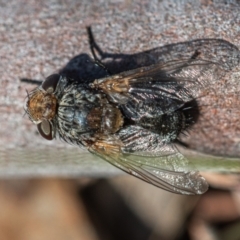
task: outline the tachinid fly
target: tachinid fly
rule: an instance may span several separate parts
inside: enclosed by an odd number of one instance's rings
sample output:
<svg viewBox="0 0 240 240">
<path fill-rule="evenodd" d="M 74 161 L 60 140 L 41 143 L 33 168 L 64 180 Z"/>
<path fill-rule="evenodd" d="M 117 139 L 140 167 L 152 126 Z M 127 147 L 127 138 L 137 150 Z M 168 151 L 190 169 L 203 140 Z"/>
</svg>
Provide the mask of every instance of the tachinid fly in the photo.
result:
<svg viewBox="0 0 240 240">
<path fill-rule="evenodd" d="M 44 81 L 40 87 L 29 93 L 26 110 L 31 120 L 36 124 L 41 135 L 50 141 L 57 136 L 66 141 L 86 148 L 93 153 L 126 172 L 156 186 L 174 193 L 187 194 L 203 194 L 208 188 L 208 183 L 198 172 L 190 169 L 190 162 L 177 149 L 174 143 L 182 132 L 186 130 L 193 122 L 192 117 L 186 106 L 201 95 L 201 91 L 207 89 L 213 79 L 220 78 L 222 73 L 230 69 L 235 63 L 229 64 L 232 52 L 237 51 L 233 45 L 223 40 L 210 39 L 190 41 L 192 48 L 188 50 L 188 43 L 178 43 L 172 50 L 172 56 L 170 60 L 164 61 L 159 60 L 153 64 L 94 80 L 88 83 L 74 79 L 70 79 L 62 74 L 53 74 Z M 220 57 L 209 58 L 213 47 L 222 50 Z M 156 55 L 158 48 L 151 52 Z M 100 63 L 98 67 L 105 67 Z M 174 60 L 174 54 L 178 57 Z M 206 49 L 210 49 L 208 53 Z"/>
</svg>

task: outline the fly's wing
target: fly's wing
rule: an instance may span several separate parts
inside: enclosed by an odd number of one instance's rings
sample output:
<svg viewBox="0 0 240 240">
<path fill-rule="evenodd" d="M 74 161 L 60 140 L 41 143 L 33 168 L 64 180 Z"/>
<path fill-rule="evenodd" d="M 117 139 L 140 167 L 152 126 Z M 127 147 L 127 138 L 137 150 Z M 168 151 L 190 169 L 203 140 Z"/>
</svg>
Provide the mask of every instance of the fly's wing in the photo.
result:
<svg viewBox="0 0 240 240">
<path fill-rule="evenodd" d="M 153 49 L 147 51 L 143 53 L 139 53 L 135 55 L 133 61 L 141 61 L 146 63 L 149 62 L 151 64 L 159 62 L 166 62 L 171 61 L 175 59 L 183 59 L 181 58 L 190 59 L 200 59 L 211 60 L 212 62 L 216 62 L 221 65 L 221 67 L 228 71 L 234 68 L 239 65 L 240 61 L 240 52 L 238 48 L 234 45 L 227 41 L 220 39 L 199 39 L 185 42 L 180 42 L 167 45 Z"/>
<path fill-rule="evenodd" d="M 221 78 L 225 71 L 218 64 L 204 60 L 198 59 L 180 59 L 175 61 L 171 61 L 164 64 L 157 64 L 125 72 L 102 79 L 95 80 L 91 87 L 99 89 L 106 93 L 110 101 L 120 105 L 126 116 L 134 120 L 138 120 L 144 116 L 151 117 L 155 117 L 172 112 L 182 107 L 186 103 L 198 97 L 202 90 L 207 88 L 212 81 L 217 78 Z"/>
<path fill-rule="evenodd" d="M 192 194 L 201 194 L 208 190 L 208 184 L 204 178 L 196 171 L 192 167 L 190 162 L 180 153 L 177 150 L 174 146 L 163 144 L 159 138 L 159 136 L 143 129 L 141 134 L 140 127 L 134 126 L 130 126 L 120 131 L 119 135 L 112 137 L 104 137 L 100 138 L 93 144 L 89 147 L 89 151 L 108 161 L 109 163 L 134 176 L 144 181 L 163 189 L 174 193 L 191 195 Z"/>
</svg>

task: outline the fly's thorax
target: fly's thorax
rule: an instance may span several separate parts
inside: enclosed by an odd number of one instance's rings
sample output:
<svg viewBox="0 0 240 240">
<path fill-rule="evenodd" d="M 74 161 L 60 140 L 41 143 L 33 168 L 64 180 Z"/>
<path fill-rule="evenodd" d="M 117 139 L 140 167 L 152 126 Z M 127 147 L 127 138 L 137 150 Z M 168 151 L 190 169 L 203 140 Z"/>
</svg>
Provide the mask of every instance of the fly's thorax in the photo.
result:
<svg viewBox="0 0 240 240">
<path fill-rule="evenodd" d="M 122 127 L 123 123 L 123 119 L 121 111 L 114 105 L 109 103 L 105 96 L 105 94 L 101 93 L 96 94 L 96 92 L 91 89 L 78 85 L 72 86 L 71 85 L 66 88 L 62 97 L 59 101 L 57 116 L 57 125 L 59 129 L 60 136 L 64 137 L 63 138 L 75 141 L 76 139 L 80 140 L 92 136 L 96 133 L 114 133 Z"/>
<path fill-rule="evenodd" d="M 27 102 L 27 111 L 32 121 L 37 123 L 43 121 L 43 119 L 50 120 L 52 120 L 56 114 L 57 108 L 57 99 L 53 93 L 46 92 L 40 89 L 37 89 L 31 94 L 30 95 Z"/>
</svg>

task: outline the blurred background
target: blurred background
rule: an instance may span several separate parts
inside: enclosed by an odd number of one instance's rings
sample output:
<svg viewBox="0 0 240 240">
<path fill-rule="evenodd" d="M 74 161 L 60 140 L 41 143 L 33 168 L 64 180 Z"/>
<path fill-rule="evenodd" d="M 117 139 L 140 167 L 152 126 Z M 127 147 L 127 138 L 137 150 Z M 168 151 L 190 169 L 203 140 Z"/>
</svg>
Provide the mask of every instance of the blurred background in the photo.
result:
<svg viewBox="0 0 240 240">
<path fill-rule="evenodd" d="M 0 123 L 0 240 L 74 239 L 107 239 L 172 240 L 189 239 L 193 240 L 240 239 L 240 183 L 238 174 L 202 173 L 211 185 L 209 191 L 201 196 L 182 196 L 167 192 L 126 175 L 103 161 L 78 148 L 59 141 L 46 141 L 39 136 L 35 127 L 24 114 L 23 106 L 27 96 L 26 92 L 37 86 L 21 82 L 21 78 L 41 80 L 65 67 L 77 55 L 82 54 L 85 60 L 91 57 L 86 30 L 86 26 L 91 26 L 97 43 L 104 52 L 118 54 L 133 54 L 168 44 L 200 38 L 223 38 L 239 47 L 240 39 L 240 1 L 210 1 L 206 0 L 196 1 L 185 0 L 177 1 L 132 1 L 128 0 L 108 1 L 91 1 L 61 0 L 39 1 L 29 0 L 7 1 L 0 0 Z M 239 158 L 239 126 L 238 121 L 230 136 L 227 127 L 221 137 L 214 134 L 214 138 L 226 138 L 224 149 L 235 144 L 230 156 Z M 206 139 L 197 138 L 190 132 L 188 137 L 196 140 L 200 147 Z M 239 79 L 239 72 L 229 75 L 229 81 Z M 215 145 L 215 152 L 223 153 L 222 146 Z M 82 67 L 81 62 L 73 61 L 72 67 Z M 235 92 L 240 91 L 237 83 L 236 87 Z M 230 114 L 236 115 L 235 108 Z"/>
</svg>

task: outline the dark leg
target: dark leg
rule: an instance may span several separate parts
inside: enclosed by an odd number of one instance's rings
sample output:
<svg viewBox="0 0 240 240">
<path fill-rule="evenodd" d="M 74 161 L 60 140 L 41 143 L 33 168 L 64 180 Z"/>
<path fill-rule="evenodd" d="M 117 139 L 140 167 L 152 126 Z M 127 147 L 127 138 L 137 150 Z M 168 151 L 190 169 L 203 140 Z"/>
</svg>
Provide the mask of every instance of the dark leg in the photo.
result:
<svg viewBox="0 0 240 240">
<path fill-rule="evenodd" d="M 38 80 L 23 78 L 21 78 L 20 81 L 23 82 L 24 82 L 36 85 L 41 85 L 42 83 L 42 81 Z"/>
<path fill-rule="evenodd" d="M 195 50 L 195 51 L 191 57 L 188 61 L 189 62 L 187 62 L 181 66 L 184 67 L 185 67 L 189 65 L 189 63 L 190 65 L 192 61 L 197 59 L 201 54 L 202 53 L 198 50 Z M 181 69 L 176 71 L 173 73 L 177 73 L 181 71 Z"/>
<path fill-rule="evenodd" d="M 91 51 L 94 58 L 95 63 L 101 67 L 110 75 L 110 73 L 106 66 L 105 66 L 97 56 L 95 52 L 95 50 L 96 50 L 102 59 L 106 57 L 106 56 L 96 43 L 91 30 L 91 29 L 90 25 L 88 28 L 87 26 L 87 30 L 89 41 Z"/>
</svg>

